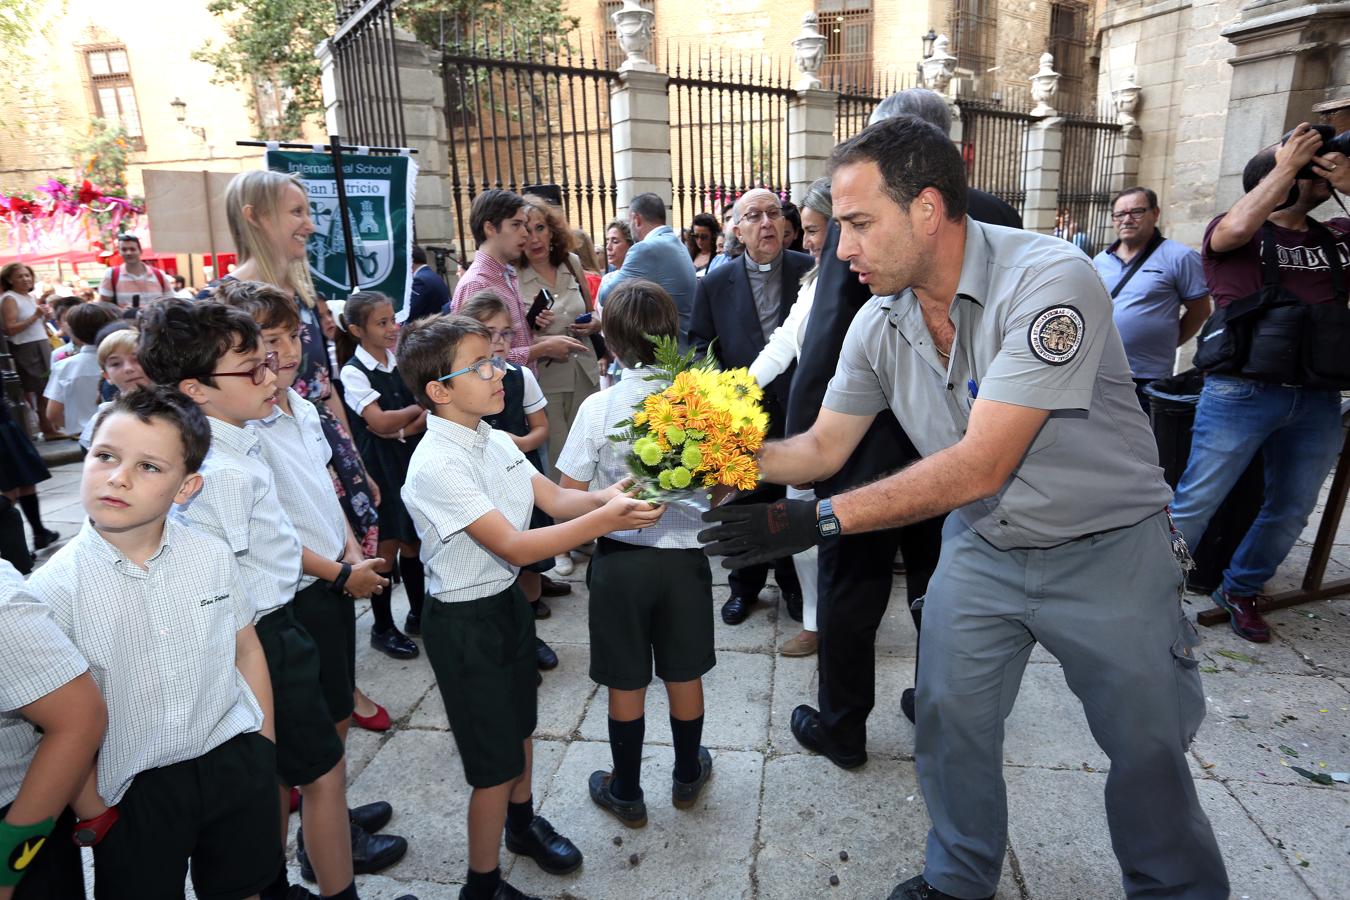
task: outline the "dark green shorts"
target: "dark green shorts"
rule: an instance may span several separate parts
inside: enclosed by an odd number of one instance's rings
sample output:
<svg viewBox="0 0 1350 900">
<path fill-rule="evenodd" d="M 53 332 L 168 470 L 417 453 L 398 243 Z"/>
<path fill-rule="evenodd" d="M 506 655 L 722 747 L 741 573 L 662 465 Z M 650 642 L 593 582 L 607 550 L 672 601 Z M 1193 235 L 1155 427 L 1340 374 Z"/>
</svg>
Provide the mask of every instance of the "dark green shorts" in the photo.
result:
<svg viewBox="0 0 1350 900">
<path fill-rule="evenodd" d="M 335 722 L 340 722 L 350 717 L 354 709 L 355 608 L 353 599 L 333 591 L 329 582 L 320 579 L 296 594 L 293 605 L 295 619 L 309 633 L 317 648 L 320 662 L 320 682 L 329 713 Z"/>
<path fill-rule="evenodd" d="M 284 858 L 277 822 L 278 808 L 275 747 L 258 733 L 241 734 L 196 759 L 140 772 L 118 805 L 120 818 L 94 850 L 95 898 L 101 899 L 182 897 L 184 881 L 190 871 L 196 895 L 203 900 L 236 900 L 257 894 L 275 879 Z"/>
<path fill-rule="evenodd" d="M 72 812 L 67 808 L 55 821 L 54 827 L 35 855 L 27 864 L 24 874 L 13 895 L 13 900 L 82 900 L 86 896 L 80 850 L 69 838 L 76 820 Z M 0 807 L 0 820 L 6 816 L 11 806 Z"/>
<path fill-rule="evenodd" d="M 587 571 L 591 651 L 590 678 L 601 685 L 620 690 L 636 690 L 651 684 L 654 659 L 656 676 L 667 682 L 684 682 L 700 678 L 715 666 L 712 581 L 708 559 L 700 549 L 660 549 L 629 544 L 601 537 Z"/>
<path fill-rule="evenodd" d="M 276 739 L 277 773 L 285 785 L 292 786 L 308 785 L 331 770 L 342 758 L 344 749 L 326 702 L 321 682 L 320 654 L 312 637 L 296 620 L 290 603 L 257 621 L 255 628 L 266 658 L 272 687 Z"/>
<path fill-rule="evenodd" d="M 537 711 L 537 673 L 534 614 L 521 592 L 514 585 L 501 593 L 472 601 L 448 603 L 429 598 L 422 621 L 425 651 L 434 671 L 468 783 L 475 788 L 491 787 L 516 779 L 525 769 L 523 741 L 534 733 Z"/>
</svg>

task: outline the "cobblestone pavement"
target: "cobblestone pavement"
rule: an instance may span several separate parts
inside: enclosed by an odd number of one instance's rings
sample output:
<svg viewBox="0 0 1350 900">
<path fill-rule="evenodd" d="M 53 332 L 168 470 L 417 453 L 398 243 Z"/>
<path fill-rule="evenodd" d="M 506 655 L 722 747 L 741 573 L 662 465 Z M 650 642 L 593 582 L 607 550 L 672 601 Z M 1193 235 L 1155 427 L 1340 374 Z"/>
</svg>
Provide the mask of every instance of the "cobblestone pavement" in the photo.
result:
<svg viewBox="0 0 1350 900">
<path fill-rule="evenodd" d="M 587 854 L 584 868 L 569 877 L 552 877 L 504 852 L 503 872 L 519 888 L 554 898 L 886 898 L 894 885 L 920 871 L 927 818 L 915 777 L 912 728 L 899 712 L 900 691 L 912 684 L 914 641 L 900 580 L 877 642 L 878 704 L 870 720 L 868 764 L 848 773 L 798 747 L 787 724 L 794 705 L 815 700 L 816 659 L 783 659 L 775 647 L 799 628 L 772 599 L 772 588 L 747 622 L 731 629 L 717 620 L 717 667 L 708 675 L 705 741 L 715 757 L 715 775 L 698 807 L 681 813 L 665 802 L 671 756 L 666 700 L 659 688 L 649 695 L 643 774 L 651 820 L 643 831 L 626 830 L 591 804 L 585 786 L 590 771 L 608 766 L 605 697 L 589 679 L 584 565 L 570 577 L 574 594 L 551 602 L 555 614 L 538 628 L 562 659 L 541 687 L 534 771 L 536 807 Z M 1225 628 L 1202 629 L 1202 668 L 1210 712 L 1190 754 L 1197 788 L 1224 850 L 1236 898 L 1350 897 L 1350 785 L 1317 785 L 1294 772 L 1293 765 L 1318 773 L 1350 771 L 1350 599 L 1339 598 L 1272 614 L 1275 640 L 1264 646 L 1244 642 Z M 1005 768 L 1009 794 L 1009 850 L 998 898 L 1114 898 L 1122 894 L 1104 818 L 1103 787 L 1108 766 L 1053 658 L 1037 649 L 1006 729 Z M 426 659 L 395 663 L 366 646 L 369 612 L 358 621 L 358 679 L 365 692 L 388 707 L 396 726 L 383 736 L 353 729 L 348 758 L 352 804 L 387 798 L 397 810 L 388 830 L 410 838 L 407 858 L 382 875 L 359 878 L 362 897 L 384 900 L 410 891 L 424 900 L 455 898 L 467 864 L 464 819 L 468 792 Z M 78 528 L 77 466 L 60 466 L 42 490 L 44 518 L 65 535 Z M 1299 582 L 1314 530 L 1311 526 L 1270 588 L 1282 590 Z M 1350 577 L 1350 529 L 1343 525 L 1327 578 Z M 1209 604 L 1204 597 L 1190 597 L 1191 614 Z"/>
</svg>

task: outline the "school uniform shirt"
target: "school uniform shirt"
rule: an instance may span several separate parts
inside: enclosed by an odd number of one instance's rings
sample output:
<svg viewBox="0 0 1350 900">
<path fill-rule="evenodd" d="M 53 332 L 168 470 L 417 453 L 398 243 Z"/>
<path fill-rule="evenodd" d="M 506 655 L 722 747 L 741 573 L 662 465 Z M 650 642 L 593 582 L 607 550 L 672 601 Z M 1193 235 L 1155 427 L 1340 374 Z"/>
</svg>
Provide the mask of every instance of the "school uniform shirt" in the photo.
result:
<svg viewBox="0 0 1350 900">
<path fill-rule="evenodd" d="M 41 739 L 37 729 L 17 711 L 57 690 L 88 670 L 88 663 L 57 624 L 50 607 L 33 596 L 26 587 L 23 578 L 8 561 L 0 559 L 0 808 L 14 802 Z"/>
<path fill-rule="evenodd" d="M 84 656 L 107 705 L 109 725 L 97 761 L 98 793 L 109 806 L 119 802 L 139 772 L 197 758 L 242 733 L 260 730 L 263 718 L 261 709 L 236 666 L 236 634 L 252 621 L 253 607 L 229 548 L 216 538 L 169 518 L 159 546 L 143 568 L 130 561 L 89 523 L 28 580 L 31 591 L 51 608 L 57 624 Z"/>
<path fill-rule="evenodd" d="M 298 534 L 302 546 L 329 560 L 339 560 L 346 545 L 346 520 L 327 467 L 332 453 L 314 405 L 289 388 L 287 393 L 291 414 L 286 414 L 278 404 L 269 417 L 251 423 L 259 440 L 263 459 L 272 470 L 278 496 Z M 318 578 L 302 573 L 298 588 L 303 589 L 314 583 Z"/>
<path fill-rule="evenodd" d="M 254 604 L 253 622 L 290 602 L 297 591 L 301 575 L 301 541 L 277 494 L 273 472 L 262 456 L 262 448 L 254 426 L 237 427 L 213 417 L 207 417 L 212 433 L 211 447 L 200 469 L 204 484 L 196 496 L 173 510 L 173 516 L 225 541 L 236 556 L 245 590 Z"/>
<path fill-rule="evenodd" d="M 90 416 L 80 434 L 78 442 L 86 451 L 91 447 L 94 425 L 98 418 L 98 416 L 103 410 L 112 405 L 114 401 L 111 400 L 100 403 L 97 407 L 94 414 Z"/>
<path fill-rule="evenodd" d="M 368 405 L 378 402 L 381 393 L 373 387 L 367 374 L 357 366 L 349 362 L 341 369 L 340 379 L 344 388 L 344 400 L 348 407 L 359 416 Z M 363 364 L 372 369 L 387 373 L 396 373 L 397 363 L 392 351 L 386 351 L 386 362 L 380 363 L 363 347 L 358 345 L 354 355 Z"/>
<path fill-rule="evenodd" d="M 99 388 L 101 370 L 97 358 L 96 346 L 84 344 L 74 355 L 55 363 L 43 395 L 48 399 L 64 404 L 64 431 L 69 434 L 80 434 L 100 403 Z"/>
<path fill-rule="evenodd" d="M 505 432 L 498 431 L 481 421 L 474 430 L 434 415 L 427 418 L 427 431 L 412 456 L 402 495 L 421 543 L 421 558 L 426 569 L 428 593 L 441 602 L 464 602 L 491 596 L 508 588 L 515 580 L 520 569 L 489 551 L 467 533 L 467 527 L 495 508 L 518 530 L 527 530 L 534 503 L 532 479 L 538 473 Z"/>
</svg>

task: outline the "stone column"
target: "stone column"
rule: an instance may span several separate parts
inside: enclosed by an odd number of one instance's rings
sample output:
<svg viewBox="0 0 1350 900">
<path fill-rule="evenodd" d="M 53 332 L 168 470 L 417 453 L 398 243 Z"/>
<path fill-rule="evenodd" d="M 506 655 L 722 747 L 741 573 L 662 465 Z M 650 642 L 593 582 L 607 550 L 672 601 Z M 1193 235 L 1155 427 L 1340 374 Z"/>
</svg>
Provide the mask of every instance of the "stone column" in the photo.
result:
<svg viewBox="0 0 1350 900">
<path fill-rule="evenodd" d="M 831 90 L 800 90 L 788 102 L 788 170 L 791 199 L 800 204 L 811 183 L 825 174 L 826 163 L 834 146 L 837 94 Z"/>
<path fill-rule="evenodd" d="M 1043 118 L 1028 129 L 1023 156 L 1023 177 L 1026 193 L 1023 215 L 1024 227 L 1029 230 L 1047 234 L 1053 233 L 1057 219 L 1062 150 L 1062 118 L 1052 115 Z"/>
<path fill-rule="evenodd" d="M 673 194 L 670 143 L 670 118 L 667 76 L 663 73 L 630 69 L 620 72 L 618 82 L 611 87 L 610 102 L 613 160 L 619 218 L 626 217 L 629 204 L 634 196 L 646 192 L 658 193 L 670 209 Z"/>
<path fill-rule="evenodd" d="M 1128 73 L 1121 87 L 1112 91 L 1111 95 L 1117 122 L 1122 128 L 1116 155 L 1111 161 L 1108 173 L 1112 190 L 1117 191 L 1139 184 L 1140 165 L 1142 154 L 1143 132 L 1137 121 L 1136 114 L 1141 100 L 1142 88 L 1137 84 L 1133 73 Z"/>
</svg>

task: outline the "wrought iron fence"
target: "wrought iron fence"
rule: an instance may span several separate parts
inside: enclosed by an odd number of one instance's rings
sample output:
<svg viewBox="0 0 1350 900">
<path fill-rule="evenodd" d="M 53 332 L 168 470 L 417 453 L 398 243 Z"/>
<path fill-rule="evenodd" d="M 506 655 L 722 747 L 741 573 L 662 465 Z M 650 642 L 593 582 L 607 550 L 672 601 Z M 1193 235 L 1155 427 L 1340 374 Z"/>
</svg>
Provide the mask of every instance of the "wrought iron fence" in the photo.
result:
<svg viewBox="0 0 1350 900">
<path fill-rule="evenodd" d="M 830 78 L 824 88 L 837 94 L 834 136 L 836 143 L 846 140 L 865 128 L 872 113 L 882 100 L 896 91 L 914 87 L 913 75 L 888 73 L 878 77 L 868 72 L 865 78 L 846 80 L 842 78 Z"/>
<path fill-rule="evenodd" d="M 765 187 L 787 198 L 789 187 L 787 167 L 787 102 L 793 95 L 784 66 L 756 58 L 735 58 L 685 50 L 666 48 L 666 60 L 676 60 L 668 86 L 671 121 L 671 154 L 674 222 L 688 224 L 696 213 L 711 212 L 720 219 L 723 206 L 751 188 Z"/>
<path fill-rule="evenodd" d="M 351 0 L 336 0 L 337 28 L 330 42 L 341 103 L 341 135 L 345 141 L 369 145 L 404 146 L 406 142 L 394 33 L 393 13 L 396 0 L 368 0 L 364 3 Z"/>
<path fill-rule="evenodd" d="M 1024 210 L 1026 191 L 1024 157 L 1029 127 L 1038 120 L 1030 114 L 1029 109 L 988 99 L 962 98 L 956 102 L 960 111 L 962 127 L 960 147 L 969 185 L 998 197 L 1020 211 Z"/>
<path fill-rule="evenodd" d="M 1062 153 L 1058 199 L 1058 234 L 1077 244 L 1091 256 L 1111 242 L 1110 204 L 1113 193 L 1112 170 L 1119 148 L 1120 125 L 1103 116 L 1072 115 L 1065 118 L 1063 125 Z"/>
<path fill-rule="evenodd" d="M 616 195 L 610 127 L 609 84 L 618 73 L 602 67 L 594 51 L 588 56 L 564 36 L 532 35 L 471 25 L 448 36 L 442 49 L 453 213 L 461 256 L 467 258 L 474 249 L 469 227 L 469 210 L 474 196 L 489 187 L 520 191 L 532 185 L 557 184 L 568 221 L 598 239 L 615 210 Z"/>
</svg>

